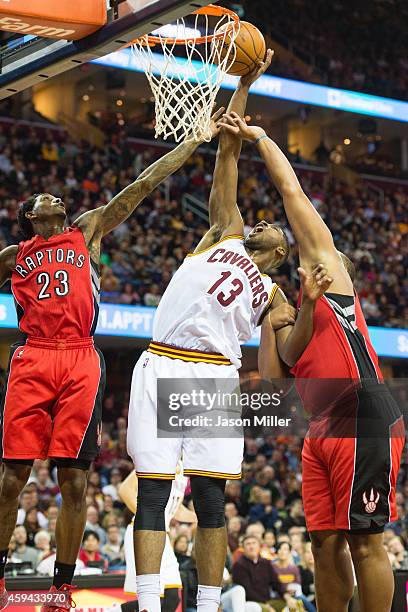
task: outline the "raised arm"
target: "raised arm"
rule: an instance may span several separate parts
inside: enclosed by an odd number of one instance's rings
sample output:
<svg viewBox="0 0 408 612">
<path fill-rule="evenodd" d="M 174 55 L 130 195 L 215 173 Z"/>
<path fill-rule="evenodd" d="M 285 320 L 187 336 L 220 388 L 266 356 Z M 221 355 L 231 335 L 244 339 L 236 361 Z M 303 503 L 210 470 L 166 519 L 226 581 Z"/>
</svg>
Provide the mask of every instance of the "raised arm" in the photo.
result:
<svg viewBox="0 0 408 612">
<path fill-rule="evenodd" d="M 75 223 L 81 228 L 94 261 L 99 261 L 100 242 L 103 236 L 125 221 L 145 198 L 164 180 L 169 176 L 179 170 L 196 149 L 205 139 L 199 140 L 190 138 L 151 165 L 132 183 L 125 188 L 106 205 L 85 213 L 78 218 Z M 217 122 L 224 110 L 222 107 L 213 115 L 211 126 L 211 136 L 213 137 L 218 134 Z"/>
<path fill-rule="evenodd" d="M 209 201 L 209 217 L 210 229 L 205 235 L 195 251 L 203 250 L 218 240 L 228 235 L 243 235 L 243 221 L 237 203 L 238 171 L 238 163 L 242 146 L 242 139 L 225 130 L 220 133 L 220 135 L 212 186 Z M 273 52 L 269 49 L 265 61 L 259 63 L 253 72 L 241 78 L 229 104 L 227 112 L 233 112 L 244 118 L 250 88 L 255 81 L 262 76 L 272 62 Z"/>
<path fill-rule="evenodd" d="M 313 321 L 315 308 L 317 300 L 328 290 L 334 280 L 328 275 L 327 270 L 323 264 L 319 264 L 309 275 L 302 267 L 298 269 L 301 281 L 302 295 L 302 300 L 300 309 L 297 316 L 295 324 L 291 327 L 283 327 L 276 331 L 276 339 L 278 351 L 281 359 L 290 367 L 294 366 L 301 356 L 312 338 L 314 327 Z"/>
<path fill-rule="evenodd" d="M 0 287 L 4 285 L 11 277 L 12 272 L 15 266 L 18 249 L 18 245 L 12 245 L 7 247 L 0 252 Z"/>
<path fill-rule="evenodd" d="M 299 252 L 301 264 L 310 272 L 318 262 L 324 261 L 335 281 L 332 288 L 333 292 L 352 294 L 353 290 L 351 281 L 333 241 L 331 232 L 304 192 L 289 161 L 277 145 L 266 134 L 262 128 L 254 126 L 248 126 L 238 115 L 231 113 L 223 121 L 224 125 L 229 125 L 229 130 L 234 134 L 255 143 L 261 156 L 264 160 L 269 174 L 272 180 L 282 197 L 285 210 L 290 226 L 299 245 Z"/>
</svg>

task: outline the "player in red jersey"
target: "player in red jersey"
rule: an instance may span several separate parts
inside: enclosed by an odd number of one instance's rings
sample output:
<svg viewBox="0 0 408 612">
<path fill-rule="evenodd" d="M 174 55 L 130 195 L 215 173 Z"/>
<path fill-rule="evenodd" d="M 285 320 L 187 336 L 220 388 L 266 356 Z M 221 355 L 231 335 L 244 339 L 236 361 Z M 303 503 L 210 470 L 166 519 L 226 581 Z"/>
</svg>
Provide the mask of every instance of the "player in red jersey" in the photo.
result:
<svg viewBox="0 0 408 612">
<path fill-rule="evenodd" d="M 303 288 L 313 282 L 311 274 L 316 265 L 323 261 L 333 282 L 330 287 L 317 301 L 300 299 L 302 322 L 293 328 L 283 328 L 275 333 L 269 328 L 261 347 L 260 362 L 263 366 L 262 377 L 276 370 L 276 346 L 281 358 L 290 366 L 305 407 L 313 412 L 303 450 L 303 501 L 316 564 L 315 578 L 318 612 L 347 612 L 354 586 L 350 552 L 357 579 L 362 612 L 389 612 L 392 604 L 394 581 L 390 564 L 383 543 L 383 530 L 387 523 L 396 519 L 395 488 L 404 441 L 404 425 L 399 409 L 383 381 L 376 353 L 371 343 L 358 297 L 353 288 L 351 262 L 337 251 L 330 231 L 303 191 L 290 164 L 278 147 L 260 127 L 250 127 L 235 114 L 225 117 L 224 125 L 233 133 L 255 143 L 271 177 L 282 197 L 288 220 L 299 246 L 300 272 Z M 268 231 L 268 226 L 254 228 L 260 233 Z"/>
<path fill-rule="evenodd" d="M 100 282 L 99 265 L 101 242 L 103 236 L 125 221 L 140 203 L 168 176 L 180 168 L 201 142 L 190 139 L 153 164 L 108 204 L 81 215 L 71 227 L 65 227 L 66 209 L 61 199 L 47 193 L 33 195 L 19 207 L 19 224 L 25 240 L 17 246 L 9 246 L 0 253 L 0 285 L 10 279 L 23 340 L 12 347 L 9 365 L 7 386 L 2 405 L 2 434 L 1 438 L 3 469 L 0 485 L 0 610 L 7 606 L 8 596 L 5 589 L 4 574 L 9 543 L 16 523 L 19 496 L 29 477 L 34 460 L 52 458 L 57 464 L 62 504 L 56 527 L 57 554 L 52 592 L 66 594 L 66 604 L 53 603 L 44 607 L 43 612 L 57 612 L 71 609 L 72 580 L 86 520 L 84 502 L 88 470 L 100 447 L 102 418 L 101 405 L 104 387 L 105 368 L 102 354 L 94 347 L 93 336 L 97 321 Z M 211 137 L 217 133 L 216 113 L 211 126 Z"/>
</svg>

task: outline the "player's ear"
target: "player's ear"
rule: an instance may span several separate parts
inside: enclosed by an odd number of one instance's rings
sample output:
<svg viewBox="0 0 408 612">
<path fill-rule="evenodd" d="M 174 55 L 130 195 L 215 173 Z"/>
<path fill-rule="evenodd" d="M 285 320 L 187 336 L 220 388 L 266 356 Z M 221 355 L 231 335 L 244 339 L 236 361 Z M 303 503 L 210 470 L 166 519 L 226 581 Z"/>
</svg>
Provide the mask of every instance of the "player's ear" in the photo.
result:
<svg viewBox="0 0 408 612">
<path fill-rule="evenodd" d="M 285 251 L 284 247 L 280 246 L 276 248 L 276 252 L 280 257 L 280 258 L 284 257 L 286 251 Z"/>
<path fill-rule="evenodd" d="M 30 220 L 32 220 L 36 218 L 37 217 L 36 215 L 33 211 L 29 211 L 25 213 L 25 217 Z"/>
</svg>

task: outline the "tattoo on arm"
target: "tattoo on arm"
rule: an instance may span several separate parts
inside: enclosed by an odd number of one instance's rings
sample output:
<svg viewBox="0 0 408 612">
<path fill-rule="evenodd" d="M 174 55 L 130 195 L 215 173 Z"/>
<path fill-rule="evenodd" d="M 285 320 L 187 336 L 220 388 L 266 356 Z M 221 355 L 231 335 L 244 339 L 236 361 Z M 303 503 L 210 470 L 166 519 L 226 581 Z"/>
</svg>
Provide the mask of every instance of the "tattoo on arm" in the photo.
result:
<svg viewBox="0 0 408 612">
<path fill-rule="evenodd" d="M 138 179 L 126 187 L 105 206 L 100 207 L 81 216 L 76 222 L 83 232 L 91 256 L 95 261 L 99 261 L 100 249 L 100 243 L 103 236 L 125 221 L 134 211 L 137 207 L 162 181 L 175 172 L 183 165 L 201 143 L 201 141 L 190 139 L 184 142 L 142 172 Z"/>
</svg>

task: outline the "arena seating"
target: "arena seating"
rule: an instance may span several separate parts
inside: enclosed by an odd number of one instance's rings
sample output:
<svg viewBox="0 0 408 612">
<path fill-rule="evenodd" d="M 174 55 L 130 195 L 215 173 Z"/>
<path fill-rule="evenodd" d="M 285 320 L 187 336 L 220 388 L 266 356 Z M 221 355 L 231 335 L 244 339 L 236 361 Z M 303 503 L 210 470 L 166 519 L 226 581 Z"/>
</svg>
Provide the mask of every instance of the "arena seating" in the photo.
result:
<svg viewBox="0 0 408 612">
<path fill-rule="evenodd" d="M 0 222 L 0 247 L 19 242 L 16 214 L 19 202 L 34 192 L 45 191 L 61 194 L 67 204 L 71 222 L 82 212 L 106 202 L 122 188 L 132 181 L 137 173 L 167 150 L 151 141 L 129 138 L 126 130 L 111 132 L 104 150 L 96 149 L 85 143 L 74 142 L 61 127 L 50 128 L 40 123 L 18 123 L 4 119 L 0 124 L 0 195 L 2 199 Z M 389 182 L 373 189 L 373 181 L 363 180 L 360 188 L 353 189 L 331 178 L 325 169 L 298 165 L 297 170 L 304 188 L 333 231 L 336 243 L 355 263 L 358 269 L 357 288 L 361 296 L 363 308 L 369 324 L 404 328 L 408 319 L 408 281 L 406 275 L 408 260 L 407 189 Z M 136 212 L 130 220 L 105 239 L 102 260 L 102 301 L 156 306 L 174 271 L 198 241 L 206 226 L 191 210 L 183 212 L 180 203 L 186 193 L 204 203 L 208 201 L 214 162 L 214 149 L 201 148 L 178 174 L 170 179 L 166 189 L 158 189 Z M 285 224 L 282 204 L 276 191 L 271 185 L 262 164 L 250 157 L 240 167 L 239 203 L 248 229 L 263 218 Z M 276 273 L 276 278 L 292 301 L 296 301 L 296 248 L 292 248 L 290 261 Z M 253 156 L 252 150 L 247 149 L 245 155 Z"/>
<path fill-rule="evenodd" d="M 241 3 L 245 11 L 245 19 L 257 25 L 265 32 L 265 24 L 270 23 L 270 37 L 291 50 L 293 54 L 309 66 L 308 75 L 300 73 L 295 62 L 283 62 L 279 60 L 272 65 L 271 72 L 285 77 L 300 78 L 334 86 L 400 99 L 407 100 L 407 74 L 408 60 L 405 40 L 408 20 L 406 4 L 401 0 L 382 1 L 376 0 L 369 4 L 346 1 L 331 3 L 318 0 L 311 3 L 306 0 L 276 0 L 273 5 L 273 19 L 271 19 L 271 6 L 269 0 L 259 0 L 255 2 L 244 0 Z"/>
</svg>

